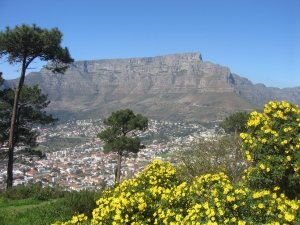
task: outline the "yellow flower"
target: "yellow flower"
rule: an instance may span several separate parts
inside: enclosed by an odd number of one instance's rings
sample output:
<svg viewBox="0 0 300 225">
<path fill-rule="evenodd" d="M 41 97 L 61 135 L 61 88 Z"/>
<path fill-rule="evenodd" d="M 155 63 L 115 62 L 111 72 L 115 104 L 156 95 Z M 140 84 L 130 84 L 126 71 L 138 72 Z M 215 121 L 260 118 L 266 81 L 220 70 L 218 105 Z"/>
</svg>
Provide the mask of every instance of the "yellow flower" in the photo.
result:
<svg viewBox="0 0 300 225">
<path fill-rule="evenodd" d="M 266 168 L 264 164 L 260 164 L 260 166 L 259 167 L 263 170 Z"/>
<path fill-rule="evenodd" d="M 265 144 L 267 141 L 266 137 L 265 139 L 264 137 L 262 140 L 261 138 L 261 143 Z"/>
<path fill-rule="evenodd" d="M 286 133 L 292 130 L 292 128 L 291 127 L 287 127 L 282 130 Z"/>
<path fill-rule="evenodd" d="M 286 221 L 291 222 L 295 219 L 295 216 L 292 214 L 287 213 L 289 212 L 285 212 L 284 217 Z"/>
<path fill-rule="evenodd" d="M 279 186 L 275 186 L 274 189 L 274 191 L 280 190 L 280 187 Z"/>
<path fill-rule="evenodd" d="M 236 220 L 236 217 L 232 217 L 231 220 L 232 222 L 236 222 L 237 218 Z"/>
<path fill-rule="evenodd" d="M 246 139 L 248 135 L 249 134 L 244 133 L 240 133 L 240 136 L 242 139 Z"/>
</svg>

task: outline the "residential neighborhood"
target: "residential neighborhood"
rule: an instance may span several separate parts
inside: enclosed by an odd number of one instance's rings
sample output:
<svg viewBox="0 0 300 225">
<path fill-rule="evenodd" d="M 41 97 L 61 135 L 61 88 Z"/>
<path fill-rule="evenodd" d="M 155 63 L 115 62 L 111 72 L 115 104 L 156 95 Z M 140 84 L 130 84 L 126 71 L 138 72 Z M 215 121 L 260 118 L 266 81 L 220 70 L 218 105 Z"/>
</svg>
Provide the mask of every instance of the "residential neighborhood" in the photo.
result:
<svg viewBox="0 0 300 225">
<path fill-rule="evenodd" d="M 39 148 L 44 152 L 45 157 L 41 158 L 35 157 L 23 157 L 22 160 L 16 160 L 14 167 L 14 186 L 22 184 L 26 184 L 40 182 L 46 186 L 48 185 L 53 186 L 57 185 L 67 190 L 99 189 L 114 184 L 117 161 L 117 154 L 113 153 L 107 154 L 103 152 L 103 147 L 104 143 L 97 137 L 98 133 L 105 129 L 102 120 L 93 120 L 81 120 L 71 121 L 53 126 L 36 128 L 40 134 L 37 140 L 39 144 Z M 172 163 L 177 163 L 176 158 L 173 153 L 181 149 L 190 147 L 194 141 L 201 136 L 206 137 L 214 135 L 216 129 L 206 129 L 202 125 L 194 123 L 180 122 L 175 123 L 164 121 L 150 120 L 147 131 L 136 134 L 140 137 L 145 148 L 141 149 L 138 154 L 129 154 L 123 157 L 122 166 L 122 179 L 132 176 L 142 169 L 153 160 L 157 158 L 170 161 Z M 5 188 L 6 166 L 5 161 L 0 164 L 0 188 Z"/>
</svg>

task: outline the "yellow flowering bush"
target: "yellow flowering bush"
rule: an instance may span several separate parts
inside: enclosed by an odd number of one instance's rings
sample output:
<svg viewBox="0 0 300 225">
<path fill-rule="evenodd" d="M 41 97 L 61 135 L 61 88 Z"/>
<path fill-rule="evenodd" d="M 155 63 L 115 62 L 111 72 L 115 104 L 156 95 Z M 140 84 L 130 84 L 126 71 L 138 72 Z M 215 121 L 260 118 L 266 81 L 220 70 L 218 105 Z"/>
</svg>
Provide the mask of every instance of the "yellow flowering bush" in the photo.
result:
<svg viewBox="0 0 300 225">
<path fill-rule="evenodd" d="M 275 186 L 279 186 L 281 191 L 291 198 L 299 198 L 300 194 L 300 110 L 298 106 L 283 101 L 279 102 L 270 101 L 268 104 L 266 104 L 262 113 L 252 112 L 247 123 L 248 132 L 239 134 L 243 142 L 243 148 L 245 152 L 247 160 L 253 163 L 253 167 L 248 172 L 246 179 L 251 188 L 266 189 L 274 188 Z"/>
<path fill-rule="evenodd" d="M 155 213 L 157 204 L 165 204 L 164 201 L 168 201 L 169 195 L 175 186 L 179 184 L 175 176 L 176 170 L 168 163 L 164 164 L 160 161 L 155 160 L 154 162 L 146 167 L 145 172 L 139 174 L 132 179 L 126 180 L 118 186 L 103 193 L 103 197 L 98 200 L 96 204 L 100 206 L 94 210 L 93 215 L 92 224 L 130 224 L 134 222 L 138 224 L 152 224 L 155 220 L 152 215 Z"/>
<path fill-rule="evenodd" d="M 80 215 L 73 216 L 71 220 L 66 222 L 57 222 L 51 225 L 82 225 L 87 224 L 87 216 L 86 216 L 83 214 L 78 214 Z"/>
<path fill-rule="evenodd" d="M 196 177 L 190 185 L 186 182 L 178 182 L 177 178 L 176 169 L 169 163 L 155 160 L 144 171 L 133 178 L 125 181 L 118 186 L 105 191 L 102 196 L 97 202 L 98 207 L 94 209 L 90 224 L 95 225 L 107 224 L 118 225 L 124 225 L 163 224 L 170 225 L 223 224 L 299 224 L 300 220 L 300 200 L 289 200 L 284 194 L 280 194 L 278 188 L 271 190 L 261 190 L 257 191 L 249 189 L 240 184 L 233 184 L 224 173 L 212 174 L 208 174 Z M 74 219 L 65 223 L 57 223 L 57 225 L 67 224 L 68 225 L 78 220 Z"/>
</svg>

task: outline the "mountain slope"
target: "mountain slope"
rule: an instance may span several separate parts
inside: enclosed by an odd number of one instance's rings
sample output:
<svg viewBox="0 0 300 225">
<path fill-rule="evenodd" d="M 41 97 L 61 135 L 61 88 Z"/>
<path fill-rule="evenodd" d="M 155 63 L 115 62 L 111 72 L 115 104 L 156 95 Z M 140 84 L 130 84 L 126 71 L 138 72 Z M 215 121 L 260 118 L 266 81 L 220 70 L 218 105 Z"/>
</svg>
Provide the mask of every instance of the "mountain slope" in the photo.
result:
<svg viewBox="0 0 300 225">
<path fill-rule="evenodd" d="M 288 89 L 268 88 L 263 85 L 254 85 L 247 79 L 231 73 L 228 68 L 208 62 L 203 62 L 201 55 L 197 53 L 187 53 L 154 57 L 122 59 L 79 61 L 73 63 L 64 75 L 60 74 L 53 74 L 43 68 L 40 72 L 31 73 L 25 78 L 28 85 L 38 84 L 51 100 L 50 110 L 61 116 L 81 118 L 97 118 L 107 116 L 111 111 L 127 107 L 152 118 L 171 120 L 197 120 L 205 122 L 217 120 L 235 111 L 252 110 L 260 106 L 270 99 L 285 100 L 300 104 L 300 88 Z"/>
</svg>

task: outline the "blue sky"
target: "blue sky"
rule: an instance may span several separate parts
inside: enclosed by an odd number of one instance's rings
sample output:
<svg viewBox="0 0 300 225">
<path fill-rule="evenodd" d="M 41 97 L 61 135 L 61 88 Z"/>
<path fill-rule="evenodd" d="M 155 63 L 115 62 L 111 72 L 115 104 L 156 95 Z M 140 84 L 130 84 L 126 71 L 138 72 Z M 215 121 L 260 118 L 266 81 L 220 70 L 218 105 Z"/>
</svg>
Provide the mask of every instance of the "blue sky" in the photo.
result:
<svg viewBox="0 0 300 225">
<path fill-rule="evenodd" d="M 210 61 L 230 68 L 232 72 L 248 78 L 255 83 L 263 83 L 268 86 L 283 87 L 300 86 L 300 0 L 164 0 L 34 0 L 0 0 L 0 30 L 3 30 L 6 26 L 13 27 L 20 24 L 30 24 L 34 23 L 41 27 L 46 28 L 58 27 L 64 35 L 62 45 L 68 47 L 74 59 L 79 60 L 137 57 L 187 52 L 201 52 L 204 61 Z M 4 78 L 9 79 L 19 76 L 18 68 L 5 64 L 4 60 L 0 60 L 0 69 L 4 74 Z M 39 70 L 39 62 L 30 66 Z"/>
</svg>

